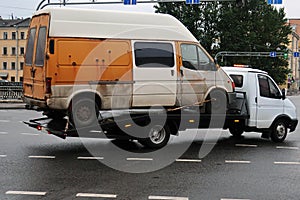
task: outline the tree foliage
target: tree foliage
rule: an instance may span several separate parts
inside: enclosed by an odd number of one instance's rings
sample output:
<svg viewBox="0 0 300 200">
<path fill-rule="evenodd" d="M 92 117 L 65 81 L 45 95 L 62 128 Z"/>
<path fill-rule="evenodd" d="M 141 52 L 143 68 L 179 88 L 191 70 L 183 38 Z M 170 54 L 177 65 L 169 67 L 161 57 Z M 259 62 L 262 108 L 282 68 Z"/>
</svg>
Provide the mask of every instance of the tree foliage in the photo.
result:
<svg viewBox="0 0 300 200">
<path fill-rule="evenodd" d="M 157 12 L 171 14 L 182 22 L 200 42 L 209 53 L 213 55 L 220 51 L 255 52 L 269 52 L 274 51 L 281 52 L 286 51 L 289 42 L 288 35 L 292 32 L 287 22 L 283 8 L 278 10 L 264 1 L 258 0 L 248 0 L 243 7 L 237 7 L 234 2 L 202 2 L 198 5 L 187 5 L 184 3 L 160 3 L 155 7 Z M 288 62 L 281 57 L 272 58 L 268 57 L 225 57 L 221 60 L 221 65 L 245 64 L 267 71 L 275 80 L 279 84 L 284 82 L 289 71 L 287 67 Z M 211 48 L 217 39 L 218 43 L 218 49 Z"/>
</svg>

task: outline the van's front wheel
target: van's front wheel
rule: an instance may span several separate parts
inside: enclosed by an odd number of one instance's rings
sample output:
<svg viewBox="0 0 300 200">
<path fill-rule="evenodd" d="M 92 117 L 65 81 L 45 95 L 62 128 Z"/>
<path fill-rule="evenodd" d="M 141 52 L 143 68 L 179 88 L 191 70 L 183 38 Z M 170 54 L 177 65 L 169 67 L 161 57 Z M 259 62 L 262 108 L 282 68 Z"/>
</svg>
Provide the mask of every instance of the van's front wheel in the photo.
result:
<svg viewBox="0 0 300 200">
<path fill-rule="evenodd" d="M 147 147 L 157 149 L 164 147 L 168 142 L 170 138 L 170 130 L 168 126 L 167 125 L 163 126 L 159 125 L 155 125 L 148 130 L 148 137 L 145 139 L 143 139 L 139 140 L 140 143 Z"/>
<path fill-rule="evenodd" d="M 279 119 L 273 124 L 272 129 L 271 136 L 271 140 L 274 142 L 283 142 L 285 139 L 287 135 L 288 129 L 287 131 L 288 124 L 287 126 L 287 121 L 283 119 Z"/>
<path fill-rule="evenodd" d="M 98 125 L 97 124 L 99 113 L 99 108 L 94 99 L 83 97 L 81 98 L 75 98 L 72 103 L 72 104 L 69 109 L 69 116 L 70 120 L 74 123 L 75 127 L 86 127 L 94 125 Z"/>
</svg>

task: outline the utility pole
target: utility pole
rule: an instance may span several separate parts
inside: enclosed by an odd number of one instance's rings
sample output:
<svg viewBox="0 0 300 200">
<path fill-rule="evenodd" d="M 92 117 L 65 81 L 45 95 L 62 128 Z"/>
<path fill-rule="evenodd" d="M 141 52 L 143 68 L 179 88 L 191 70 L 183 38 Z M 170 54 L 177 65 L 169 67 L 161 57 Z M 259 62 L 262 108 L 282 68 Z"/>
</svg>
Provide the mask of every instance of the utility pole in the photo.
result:
<svg viewBox="0 0 300 200">
<path fill-rule="evenodd" d="M 18 67 L 19 69 L 19 29 L 18 25 L 15 25 L 16 29 L 16 82 L 19 82 L 18 71 L 19 71 Z"/>
</svg>

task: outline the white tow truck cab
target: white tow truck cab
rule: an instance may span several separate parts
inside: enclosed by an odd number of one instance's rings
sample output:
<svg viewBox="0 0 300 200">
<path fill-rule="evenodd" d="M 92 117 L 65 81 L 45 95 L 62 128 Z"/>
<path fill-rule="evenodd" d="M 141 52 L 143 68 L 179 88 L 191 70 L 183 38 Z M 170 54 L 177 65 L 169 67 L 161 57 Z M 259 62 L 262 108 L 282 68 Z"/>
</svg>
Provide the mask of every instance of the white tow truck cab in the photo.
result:
<svg viewBox="0 0 300 200">
<path fill-rule="evenodd" d="M 267 72 L 256 69 L 250 68 L 223 67 L 223 70 L 232 78 L 235 83 L 237 95 L 237 100 L 240 98 L 246 98 L 246 104 L 249 116 L 249 119 L 245 120 L 245 123 L 233 124 L 229 129 L 231 134 L 235 136 L 239 136 L 246 132 L 254 131 L 263 133 L 261 137 L 267 138 L 271 137 L 274 142 L 281 142 L 285 140 L 288 132 L 293 132 L 297 126 L 298 122 L 295 105 L 285 96 L 285 89 L 281 91 L 273 79 L 269 76 Z"/>
</svg>

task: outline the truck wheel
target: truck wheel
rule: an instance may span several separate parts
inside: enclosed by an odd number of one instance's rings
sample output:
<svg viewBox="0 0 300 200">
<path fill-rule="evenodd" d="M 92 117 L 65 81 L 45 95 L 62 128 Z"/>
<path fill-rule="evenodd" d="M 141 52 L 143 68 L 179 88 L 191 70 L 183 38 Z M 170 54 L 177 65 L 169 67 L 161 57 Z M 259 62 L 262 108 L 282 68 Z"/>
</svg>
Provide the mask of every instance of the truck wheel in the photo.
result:
<svg viewBox="0 0 300 200">
<path fill-rule="evenodd" d="M 219 90 L 213 90 L 209 95 L 207 99 L 207 100 L 211 100 L 207 103 L 206 104 L 206 113 L 212 114 L 210 113 L 219 114 L 226 114 L 227 106 L 227 99 L 226 95 L 223 91 Z"/>
<path fill-rule="evenodd" d="M 78 98 L 74 99 L 70 109 L 69 112 L 69 116 L 70 120 L 74 123 L 75 127 L 86 127 L 94 125 L 96 125 L 98 121 L 99 112 L 99 108 L 95 101 L 91 98 L 88 98 L 84 97 L 82 98 Z"/>
<path fill-rule="evenodd" d="M 147 147 L 156 149 L 164 147 L 168 142 L 170 137 L 170 130 L 167 125 L 163 126 L 159 125 L 155 125 L 148 131 L 148 135 L 149 137 L 145 139 L 139 140 L 139 142 L 143 145 Z"/>
<path fill-rule="evenodd" d="M 286 120 L 282 119 L 278 119 L 273 125 L 272 127 L 271 136 L 271 140 L 274 142 L 283 142 L 285 139 L 287 135 L 287 124 Z"/>
<path fill-rule="evenodd" d="M 229 127 L 229 132 L 230 132 L 232 136 L 236 137 L 240 137 L 244 132 L 244 128 L 240 125 L 234 125 Z"/>
</svg>

